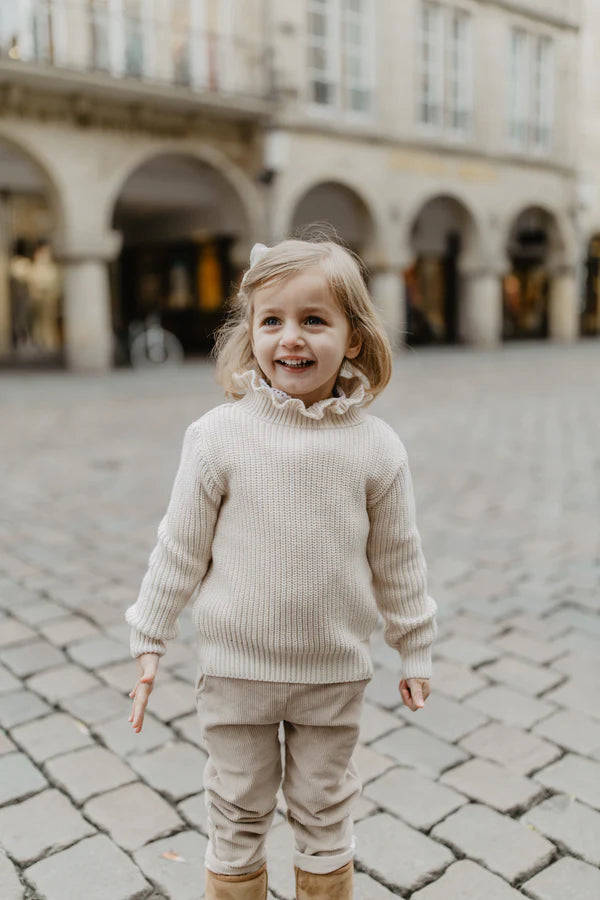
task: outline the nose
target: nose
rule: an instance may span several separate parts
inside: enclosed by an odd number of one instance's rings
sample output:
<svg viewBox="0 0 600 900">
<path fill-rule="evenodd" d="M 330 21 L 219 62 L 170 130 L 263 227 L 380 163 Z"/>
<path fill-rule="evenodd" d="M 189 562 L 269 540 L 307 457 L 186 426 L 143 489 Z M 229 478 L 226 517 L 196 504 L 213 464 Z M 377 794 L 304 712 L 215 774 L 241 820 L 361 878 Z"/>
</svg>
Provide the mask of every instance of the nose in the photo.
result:
<svg viewBox="0 0 600 900">
<path fill-rule="evenodd" d="M 303 340 L 300 329 L 296 323 L 292 322 L 287 322 L 284 327 L 280 341 L 281 345 L 287 347 L 296 347 L 303 344 Z"/>
</svg>

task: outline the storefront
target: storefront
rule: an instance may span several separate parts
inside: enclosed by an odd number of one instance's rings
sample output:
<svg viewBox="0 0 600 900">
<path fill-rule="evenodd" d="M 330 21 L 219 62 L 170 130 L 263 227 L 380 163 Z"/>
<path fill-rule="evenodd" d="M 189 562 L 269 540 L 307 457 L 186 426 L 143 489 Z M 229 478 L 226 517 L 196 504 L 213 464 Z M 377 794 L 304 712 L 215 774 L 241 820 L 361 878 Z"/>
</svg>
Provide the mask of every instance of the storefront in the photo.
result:
<svg viewBox="0 0 600 900">
<path fill-rule="evenodd" d="M 600 335 L 600 235 L 595 235 L 589 243 L 586 265 L 585 293 L 581 319 L 581 334 L 588 336 Z"/>
<path fill-rule="evenodd" d="M 509 237 L 508 253 L 512 268 L 503 281 L 503 336 L 504 340 L 548 338 L 549 330 L 549 305 L 550 277 L 547 264 L 550 244 L 550 225 L 548 214 L 541 210 L 529 209 L 520 214 L 514 224 Z"/>
</svg>

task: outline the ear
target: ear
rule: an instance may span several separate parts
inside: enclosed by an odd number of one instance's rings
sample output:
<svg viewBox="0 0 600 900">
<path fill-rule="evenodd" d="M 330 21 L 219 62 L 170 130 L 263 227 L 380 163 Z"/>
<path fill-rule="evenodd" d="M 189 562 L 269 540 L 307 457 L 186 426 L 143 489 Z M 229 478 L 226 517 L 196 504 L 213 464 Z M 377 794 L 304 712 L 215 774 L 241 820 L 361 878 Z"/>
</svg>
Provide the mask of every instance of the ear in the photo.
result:
<svg viewBox="0 0 600 900">
<path fill-rule="evenodd" d="M 362 348 L 363 341 L 359 331 L 358 330 L 354 330 L 350 337 L 347 348 L 345 352 L 345 357 L 348 359 L 355 359 L 359 354 Z"/>
</svg>

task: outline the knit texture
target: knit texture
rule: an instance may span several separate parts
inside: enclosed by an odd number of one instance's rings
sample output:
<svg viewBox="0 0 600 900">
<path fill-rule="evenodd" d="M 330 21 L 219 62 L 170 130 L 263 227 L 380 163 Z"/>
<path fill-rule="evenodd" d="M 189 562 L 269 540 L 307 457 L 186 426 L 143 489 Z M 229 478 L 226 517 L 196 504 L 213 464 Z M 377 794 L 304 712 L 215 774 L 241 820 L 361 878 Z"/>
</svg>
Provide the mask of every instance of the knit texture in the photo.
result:
<svg viewBox="0 0 600 900">
<path fill-rule="evenodd" d="M 427 595 L 425 562 L 416 523 L 414 496 L 406 452 L 397 434 L 383 421 L 362 409 L 369 398 L 368 383 L 354 369 L 348 396 L 338 385 L 338 394 L 305 408 L 302 401 L 275 390 L 252 370 L 238 377 L 243 399 L 215 408 L 188 427 L 167 512 L 159 525 L 158 538 L 136 603 L 127 610 L 126 619 L 132 627 L 131 650 L 133 657 L 145 652 L 165 653 L 165 642 L 178 635 L 177 618 L 196 590 L 192 616 L 198 633 L 201 670 L 207 675 L 279 682 L 328 683 L 366 679 L 373 674 L 368 642 L 381 614 L 385 622 L 385 640 L 401 654 L 404 677 L 431 677 L 431 645 L 436 633 L 436 603 Z"/>
</svg>

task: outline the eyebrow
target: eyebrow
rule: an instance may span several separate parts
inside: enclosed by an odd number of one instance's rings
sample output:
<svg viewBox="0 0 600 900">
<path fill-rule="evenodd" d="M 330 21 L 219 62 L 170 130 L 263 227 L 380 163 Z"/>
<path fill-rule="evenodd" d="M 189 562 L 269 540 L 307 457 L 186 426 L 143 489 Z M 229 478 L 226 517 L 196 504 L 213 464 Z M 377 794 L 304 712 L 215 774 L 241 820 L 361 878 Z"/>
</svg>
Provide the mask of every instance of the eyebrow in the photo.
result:
<svg viewBox="0 0 600 900">
<path fill-rule="evenodd" d="M 313 313 L 318 313 L 324 316 L 328 314 L 328 312 L 323 306 L 312 305 L 301 309 L 302 314 L 307 315 Z M 283 309 L 280 307 L 273 306 L 260 310 L 260 316 L 280 314 Z"/>
</svg>

